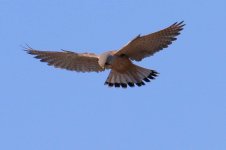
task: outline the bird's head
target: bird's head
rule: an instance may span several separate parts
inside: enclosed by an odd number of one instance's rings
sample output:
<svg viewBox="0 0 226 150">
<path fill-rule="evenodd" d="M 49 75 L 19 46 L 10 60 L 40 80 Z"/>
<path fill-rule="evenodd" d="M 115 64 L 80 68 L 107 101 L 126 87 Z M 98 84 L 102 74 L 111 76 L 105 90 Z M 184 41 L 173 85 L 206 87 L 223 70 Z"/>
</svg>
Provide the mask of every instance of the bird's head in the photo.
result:
<svg viewBox="0 0 226 150">
<path fill-rule="evenodd" d="M 99 58 L 98 62 L 100 66 L 104 69 L 104 68 L 108 68 L 111 64 L 113 60 L 114 56 L 113 56 L 111 51 L 107 51 L 109 52 L 106 52 L 100 55 Z"/>
</svg>

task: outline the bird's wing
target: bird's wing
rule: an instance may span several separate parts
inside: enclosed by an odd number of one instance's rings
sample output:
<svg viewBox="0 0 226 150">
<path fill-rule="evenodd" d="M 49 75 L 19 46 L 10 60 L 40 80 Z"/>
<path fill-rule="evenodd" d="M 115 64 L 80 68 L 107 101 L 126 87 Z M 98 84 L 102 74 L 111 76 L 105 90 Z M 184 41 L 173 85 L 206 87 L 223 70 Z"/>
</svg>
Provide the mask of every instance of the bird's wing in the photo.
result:
<svg viewBox="0 0 226 150">
<path fill-rule="evenodd" d="M 116 55 L 125 55 L 129 57 L 129 58 L 133 60 L 140 61 L 144 58 L 150 56 L 166 47 L 172 43 L 172 41 L 176 40 L 176 36 L 180 34 L 180 32 L 185 24 L 183 24 L 183 20 L 182 22 L 178 23 L 177 22 L 166 28 L 157 32 L 142 36 L 139 35 L 125 46 L 116 53 Z"/>
<path fill-rule="evenodd" d="M 99 58 L 96 54 L 90 53 L 77 53 L 69 51 L 63 50 L 62 52 L 46 51 L 41 51 L 32 49 L 31 47 L 27 47 L 25 50 L 26 50 L 28 54 L 35 55 L 35 58 L 40 59 L 41 62 L 46 62 L 49 64 L 47 65 L 53 66 L 57 68 L 67 69 L 68 70 L 80 72 L 99 72 L 104 70 L 98 63 Z"/>
</svg>

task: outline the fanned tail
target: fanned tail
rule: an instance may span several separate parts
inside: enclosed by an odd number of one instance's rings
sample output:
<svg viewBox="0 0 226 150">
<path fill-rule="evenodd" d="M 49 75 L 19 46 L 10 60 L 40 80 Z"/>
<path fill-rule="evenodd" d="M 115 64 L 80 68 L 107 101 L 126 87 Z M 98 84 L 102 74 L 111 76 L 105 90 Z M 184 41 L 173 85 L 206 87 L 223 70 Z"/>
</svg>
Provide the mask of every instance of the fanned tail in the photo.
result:
<svg viewBox="0 0 226 150">
<path fill-rule="evenodd" d="M 107 85 L 110 87 L 118 87 L 127 88 L 127 86 L 132 87 L 133 87 L 136 85 L 140 87 L 141 86 L 145 85 L 145 82 L 149 82 L 157 77 L 158 74 L 159 73 L 154 70 L 147 69 L 136 65 L 132 65 L 134 66 L 130 68 L 130 69 L 123 73 L 115 71 L 116 70 L 111 70 L 111 71 L 105 83 L 105 85 Z"/>
</svg>

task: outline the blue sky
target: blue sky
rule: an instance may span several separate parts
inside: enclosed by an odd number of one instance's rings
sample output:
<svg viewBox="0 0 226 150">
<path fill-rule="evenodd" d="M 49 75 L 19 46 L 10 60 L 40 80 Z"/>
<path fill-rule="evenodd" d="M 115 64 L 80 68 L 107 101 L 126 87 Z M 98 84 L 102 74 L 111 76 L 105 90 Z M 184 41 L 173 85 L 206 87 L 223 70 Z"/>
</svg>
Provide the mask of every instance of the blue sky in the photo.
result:
<svg viewBox="0 0 226 150">
<path fill-rule="evenodd" d="M 107 1 L 99 0 L 37 0 L 0 0 L 0 26 L 1 54 L 0 65 L 1 69 L 0 88 L 0 150 L 7 150 L 122 150 L 167 150 L 226 150 L 226 73 L 225 64 L 226 48 L 225 44 L 226 36 L 226 13 L 225 9 L 226 1 L 222 0 L 189 0 L 185 1 L 177 0 L 166 1 L 160 0 L 156 1 L 144 0 L 111 0 Z M 46 50 L 54 50 L 67 49 L 79 52 L 87 52 L 102 53 L 103 51 L 117 49 L 139 34 L 145 34 L 157 31 L 166 27 L 177 21 L 183 20 L 187 23 L 177 41 L 168 48 L 141 62 L 135 63 L 148 68 L 157 70 L 160 74 L 156 80 L 146 86 L 138 88 L 119 89 L 109 88 L 103 85 L 108 75 L 109 71 L 101 73 L 79 73 L 56 69 L 38 61 L 25 53 L 20 46 L 26 43 L 37 49 Z"/>
</svg>

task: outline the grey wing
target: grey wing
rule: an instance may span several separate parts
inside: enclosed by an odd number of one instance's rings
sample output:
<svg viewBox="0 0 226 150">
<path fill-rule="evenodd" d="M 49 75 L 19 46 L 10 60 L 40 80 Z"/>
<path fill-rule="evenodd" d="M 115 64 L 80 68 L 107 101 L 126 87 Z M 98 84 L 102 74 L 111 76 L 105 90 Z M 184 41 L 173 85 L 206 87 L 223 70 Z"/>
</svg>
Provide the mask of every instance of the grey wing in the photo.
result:
<svg viewBox="0 0 226 150">
<path fill-rule="evenodd" d="M 46 62 L 49 64 L 47 65 L 53 66 L 57 68 L 60 68 L 73 71 L 82 72 L 99 72 L 104 70 L 103 67 L 102 69 L 98 63 L 98 61 L 99 57 L 96 55 L 92 53 L 77 53 L 63 50 L 62 52 L 47 51 L 43 51 L 35 50 L 30 47 L 28 47 L 24 50 L 26 50 L 28 54 L 35 55 L 35 58 L 40 59 L 41 62 Z"/>
<path fill-rule="evenodd" d="M 163 49 L 168 47 L 168 45 L 172 44 L 172 41 L 176 40 L 176 36 L 180 34 L 180 32 L 185 24 L 183 24 L 183 20 L 182 22 L 178 23 L 177 22 L 166 28 L 157 32 L 142 36 L 139 35 L 116 53 L 116 55 L 127 55 L 130 59 L 138 61 L 140 61 L 144 58 L 150 56 L 159 51 Z"/>
</svg>

